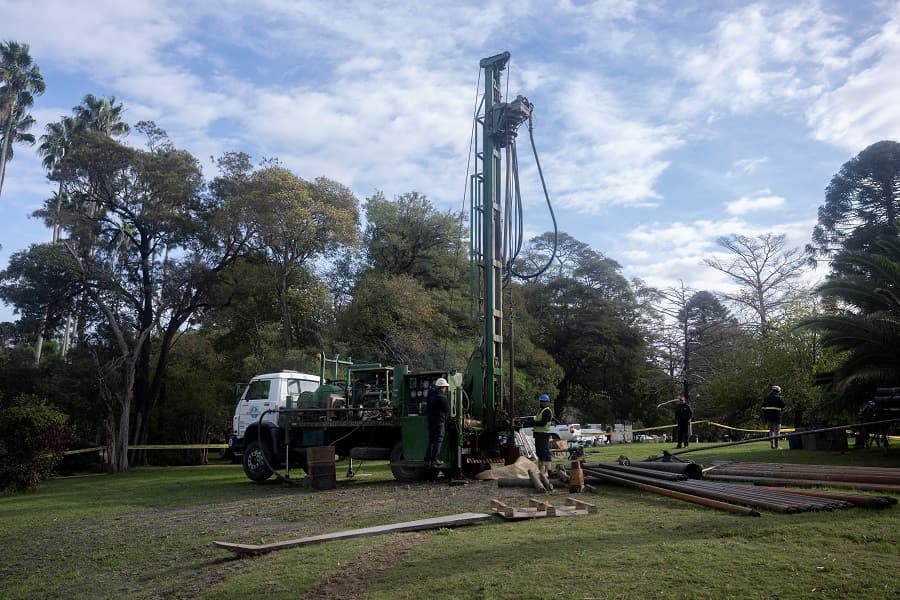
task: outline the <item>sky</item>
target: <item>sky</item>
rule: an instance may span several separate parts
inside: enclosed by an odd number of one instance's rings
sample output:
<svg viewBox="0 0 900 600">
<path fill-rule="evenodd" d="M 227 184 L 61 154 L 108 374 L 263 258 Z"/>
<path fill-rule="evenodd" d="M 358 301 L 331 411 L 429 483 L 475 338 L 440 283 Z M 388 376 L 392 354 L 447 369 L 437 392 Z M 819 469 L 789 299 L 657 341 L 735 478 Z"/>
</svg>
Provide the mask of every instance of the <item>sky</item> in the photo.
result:
<svg viewBox="0 0 900 600">
<path fill-rule="evenodd" d="M 26 43 L 46 82 L 46 91 L 32 107 L 36 138 L 89 94 L 121 100 L 127 123 L 150 120 L 167 131 L 174 144 L 199 158 L 209 179 L 216 175 L 212 158 L 229 151 L 245 151 L 255 159 L 276 158 L 305 180 L 325 176 L 347 185 L 361 201 L 381 190 L 388 199 L 413 190 L 426 195 L 441 211 L 464 208 L 473 114 L 477 103 L 480 59 L 508 50 L 512 57 L 502 86 L 509 99 L 522 94 L 534 104 L 534 138 L 559 229 L 620 263 L 623 275 L 662 288 L 683 284 L 697 290 L 724 291 L 731 287 L 723 275 L 703 264 L 703 258 L 727 258 L 717 240 L 725 235 L 785 234 L 789 248 L 808 244 L 828 183 L 844 163 L 875 142 L 900 138 L 900 1 L 753 2 L 700 0 L 431 1 L 147 0 L 0 0 L 0 40 Z M 0 270 L 14 253 L 50 240 L 50 231 L 31 215 L 54 190 L 34 148 L 19 145 L 9 165 L 0 201 Z M 524 128 L 518 140 L 527 237 L 545 232 L 551 225 Z M 0 321 L 16 319 L 11 308 L 0 304 Z M 132 133 L 125 142 L 141 147 L 140 134 Z"/>
</svg>

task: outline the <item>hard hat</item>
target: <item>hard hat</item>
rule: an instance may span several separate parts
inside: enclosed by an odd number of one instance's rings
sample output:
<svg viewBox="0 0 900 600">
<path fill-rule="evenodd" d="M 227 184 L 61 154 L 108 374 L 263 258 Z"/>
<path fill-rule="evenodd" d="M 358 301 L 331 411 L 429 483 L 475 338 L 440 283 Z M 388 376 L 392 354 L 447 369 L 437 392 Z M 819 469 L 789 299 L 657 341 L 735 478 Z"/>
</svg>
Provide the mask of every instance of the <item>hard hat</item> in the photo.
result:
<svg viewBox="0 0 900 600">
<path fill-rule="evenodd" d="M 436 380 L 434 385 L 438 388 L 443 387 L 449 387 L 449 385 L 446 379 L 442 377 Z"/>
<path fill-rule="evenodd" d="M 781 390 L 780 386 L 776 385 L 772 385 L 772 390 L 780 393 L 781 391 Z"/>
<path fill-rule="evenodd" d="M 539 397 L 539 401 L 542 402 L 550 402 L 550 398 L 549 395 L 545 394 L 541 394 Z"/>
</svg>

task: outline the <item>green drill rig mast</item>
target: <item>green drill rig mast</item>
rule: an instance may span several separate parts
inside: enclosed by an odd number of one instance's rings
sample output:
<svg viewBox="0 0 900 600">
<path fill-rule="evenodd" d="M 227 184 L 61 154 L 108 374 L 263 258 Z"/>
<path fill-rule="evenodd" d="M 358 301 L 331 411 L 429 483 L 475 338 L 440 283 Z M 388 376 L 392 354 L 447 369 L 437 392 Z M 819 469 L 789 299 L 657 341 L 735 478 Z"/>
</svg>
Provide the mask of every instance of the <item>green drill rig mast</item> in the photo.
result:
<svg viewBox="0 0 900 600">
<path fill-rule="evenodd" d="M 478 121 L 482 129 L 482 151 L 475 156 L 481 163 L 481 172 L 473 175 L 471 189 L 471 206 L 472 296 L 477 300 L 479 317 L 482 321 L 482 343 L 469 365 L 466 380 L 470 387 L 474 413 L 482 416 L 486 427 L 495 427 L 499 416 L 505 412 L 502 384 L 503 336 L 503 310 L 502 295 L 504 276 L 504 238 L 502 233 L 501 194 L 501 150 L 508 147 L 515 138 L 518 126 L 530 118 L 532 106 L 522 95 L 510 103 L 503 102 L 500 86 L 501 76 L 510 58 L 509 51 L 479 61 L 484 73 L 484 89 L 483 112 Z"/>
</svg>

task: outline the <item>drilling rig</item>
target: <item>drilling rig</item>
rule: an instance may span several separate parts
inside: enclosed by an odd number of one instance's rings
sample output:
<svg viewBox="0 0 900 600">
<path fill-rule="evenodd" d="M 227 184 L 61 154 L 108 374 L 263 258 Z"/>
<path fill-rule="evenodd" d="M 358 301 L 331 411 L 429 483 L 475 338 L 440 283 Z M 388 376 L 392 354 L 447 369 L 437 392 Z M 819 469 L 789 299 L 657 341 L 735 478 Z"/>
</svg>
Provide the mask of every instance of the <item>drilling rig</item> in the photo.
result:
<svg viewBox="0 0 900 600">
<path fill-rule="evenodd" d="M 356 364 L 338 357 L 329 358 L 322 354 L 318 389 L 284 397 L 266 398 L 268 408 L 257 412 L 258 418 L 243 431 L 243 470 L 253 481 L 264 481 L 283 468 L 289 480 L 291 467 L 307 469 L 307 448 L 333 445 L 336 454 L 353 459 L 388 459 L 395 479 L 406 482 L 421 480 L 442 472 L 451 479 L 489 468 L 490 463 L 511 462 L 517 457 L 513 433 L 516 428 L 503 387 L 503 287 L 514 259 L 509 238 L 511 212 L 501 196 L 502 154 L 513 162 L 518 127 L 531 120 L 533 106 L 522 95 L 506 103 L 501 92 L 501 78 L 511 56 L 506 52 L 479 61 L 484 80 L 483 100 L 476 113 L 475 172 L 469 180 L 470 236 L 470 285 L 475 315 L 480 327 L 480 341 L 463 373 L 450 370 L 412 372 L 407 365 Z M 438 378 L 447 379 L 450 409 L 439 469 L 425 464 L 424 458 L 428 437 L 425 409 L 427 395 Z M 518 176 L 511 185 L 507 163 L 507 202 L 512 184 L 518 193 Z M 243 402 L 250 402 L 246 395 L 238 403 L 239 413 Z"/>
</svg>

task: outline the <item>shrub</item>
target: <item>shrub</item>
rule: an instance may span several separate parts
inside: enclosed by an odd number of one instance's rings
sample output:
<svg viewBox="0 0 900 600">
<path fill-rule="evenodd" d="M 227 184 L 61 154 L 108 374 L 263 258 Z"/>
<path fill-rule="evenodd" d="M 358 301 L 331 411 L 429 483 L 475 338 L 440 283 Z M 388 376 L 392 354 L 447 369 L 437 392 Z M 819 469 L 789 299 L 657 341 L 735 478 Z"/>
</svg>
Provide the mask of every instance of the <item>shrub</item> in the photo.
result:
<svg viewBox="0 0 900 600">
<path fill-rule="evenodd" d="M 72 430 L 67 424 L 67 416 L 43 400 L 33 395 L 22 395 L 0 407 L 0 492 L 7 493 L 32 490 L 42 481 L 50 477 L 62 457 L 63 450 L 70 444 L 74 437 Z"/>
</svg>

